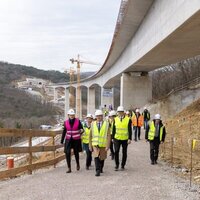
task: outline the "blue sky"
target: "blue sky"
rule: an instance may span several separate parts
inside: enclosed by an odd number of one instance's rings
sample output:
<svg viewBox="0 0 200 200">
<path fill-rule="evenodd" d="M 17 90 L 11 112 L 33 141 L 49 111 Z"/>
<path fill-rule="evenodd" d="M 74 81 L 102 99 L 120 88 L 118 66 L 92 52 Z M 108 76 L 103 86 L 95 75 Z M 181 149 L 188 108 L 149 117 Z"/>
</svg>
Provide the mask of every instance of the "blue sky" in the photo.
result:
<svg viewBox="0 0 200 200">
<path fill-rule="evenodd" d="M 82 57 L 82 59 L 99 63 L 103 63 L 107 55 L 112 39 L 117 18 L 121 0 L 0 0 L 0 6 L 1 10 L 0 15 L 0 60 L 18 64 L 23 64 L 29 66 L 33 66 L 42 69 L 51 70 L 51 69 L 63 71 L 63 69 L 72 66 L 69 59 L 77 56 L 78 52 Z M 82 71 L 93 71 L 98 69 L 98 66 L 84 64 L 82 67 Z"/>
</svg>

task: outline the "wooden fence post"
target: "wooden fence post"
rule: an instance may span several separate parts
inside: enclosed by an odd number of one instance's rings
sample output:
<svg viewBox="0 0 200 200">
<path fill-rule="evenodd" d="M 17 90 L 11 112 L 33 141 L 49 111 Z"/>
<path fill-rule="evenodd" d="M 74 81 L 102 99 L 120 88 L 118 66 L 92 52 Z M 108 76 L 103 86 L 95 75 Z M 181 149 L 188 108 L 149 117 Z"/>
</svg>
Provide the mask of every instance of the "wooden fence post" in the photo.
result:
<svg viewBox="0 0 200 200">
<path fill-rule="evenodd" d="M 52 144 L 55 148 L 55 137 L 53 135 L 52 140 Z M 55 161 L 56 155 L 56 149 L 54 149 L 53 153 L 53 157 Z M 54 168 L 56 168 L 56 163 L 54 163 Z"/>
<path fill-rule="evenodd" d="M 29 174 L 32 174 L 32 149 L 31 151 L 32 143 L 32 136 L 30 136 L 29 139 L 29 163 L 30 169 L 28 170 Z"/>
</svg>

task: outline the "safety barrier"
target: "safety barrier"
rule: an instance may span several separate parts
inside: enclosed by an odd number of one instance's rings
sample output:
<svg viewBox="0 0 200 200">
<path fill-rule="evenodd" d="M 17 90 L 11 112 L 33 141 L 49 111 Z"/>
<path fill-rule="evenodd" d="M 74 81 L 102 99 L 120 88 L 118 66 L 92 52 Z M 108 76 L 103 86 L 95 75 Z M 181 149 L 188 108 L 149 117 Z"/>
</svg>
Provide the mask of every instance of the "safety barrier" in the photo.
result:
<svg viewBox="0 0 200 200">
<path fill-rule="evenodd" d="M 28 164 L 14 168 L 10 167 L 12 168 L 6 170 L 0 171 L 0 179 L 10 178 L 15 176 L 21 173 L 27 172 L 32 175 L 32 171 L 38 169 L 52 165 L 56 168 L 56 164 L 65 158 L 64 154 L 62 154 L 57 157 L 56 154 L 56 150 L 64 146 L 59 144 L 57 146 L 55 143 L 55 137 L 60 135 L 62 131 L 49 131 L 33 130 L 11 129 L 7 129 L 1 128 L 0 131 L 0 137 L 24 137 L 28 138 L 28 146 L 6 147 L 0 147 L 0 155 L 9 155 L 18 154 L 18 155 L 23 153 L 28 154 Z M 52 155 L 53 159 L 41 162 L 33 162 L 33 153 L 40 152 L 50 152 L 48 151 L 52 151 Z M 34 146 L 32 144 L 32 139 L 38 138 L 39 137 L 49 137 L 49 142 L 50 140 L 51 145 L 47 145 L 41 144 Z"/>
<path fill-rule="evenodd" d="M 199 122 L 200 117 L 200 113 L 195 113 L 197 114 L 190 115 L 186 117 L 179 118 L 178 120 L 169 120 L 166 124 L 167 134 L 166 138 L 165 143 L 161 144 L 161 154 L 160 154 L 162 158 L 170 163 L 172 167 L 177 166 L 186 168 L 187 170 L 190 174 L 190 187 L 194 179 L 193 178 L 193 171 L 196 166 L 199 170 L 200 165 L 200 161 L 199 157 L 200 153 L 200 120 Z M 194 122 L 191 121 L 193 118 Z M 196 176 L 199 177 L 200 180 L 200 176 Z M 183 128 L 186 127 L 188 128 Z"/>
</svg>

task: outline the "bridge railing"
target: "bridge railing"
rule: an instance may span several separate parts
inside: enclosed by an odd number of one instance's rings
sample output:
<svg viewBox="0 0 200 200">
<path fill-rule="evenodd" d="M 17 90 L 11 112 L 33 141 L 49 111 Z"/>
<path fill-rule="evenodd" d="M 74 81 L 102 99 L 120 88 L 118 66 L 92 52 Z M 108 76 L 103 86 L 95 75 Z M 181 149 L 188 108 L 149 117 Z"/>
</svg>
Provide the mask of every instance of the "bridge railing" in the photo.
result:
<svg viewBox="0 0 200 200">
<path fill-rule="evenodd" d="M 19 155 L 23 153 L 27 155 L 28 157 L 28 162 L 27 162 L 22 166 L 15 167 L 11 169 L 5 169 L 1 171 L 0 172 L 0 179 L 2 179 L 14 177 L 18 175 L 19 174 L 27 172 L 32 175 L 32 171 L 35 170 L 45 167 L 53 165 L 56 166 L 56 164 L 65 158 L 64 154 L 60 154 L 56 157 L 56 151 L 58 151 L 58 149 L 63 147 L 63 145 L 57 144 L 56 146 L 56 139 L 61 133 L 61 131 L 50 131 L 34 130 L 12 129 L 7 129 L 1 128 L 0 131 L 0 137 L 24 137 L 28 139 L 28 143 L 27 146 L 20 146 L 4 147 L 0 147 L 0 156 L 7 156 L 15 154 Z M 33 161 L 34 155 L 33 157 L 33 153 L 40 153 L 44 152 L 52 152 L 52 158 L 49 160 L 44 161 L 40 162 L 36 161 Z M 41 137 L 45 137 L 49 138 L 46 146 L 44 143 L 34 146 L 32 144 L 34 138 L 35 141 L 35 138 L 39 138 Z"/>
</svg>

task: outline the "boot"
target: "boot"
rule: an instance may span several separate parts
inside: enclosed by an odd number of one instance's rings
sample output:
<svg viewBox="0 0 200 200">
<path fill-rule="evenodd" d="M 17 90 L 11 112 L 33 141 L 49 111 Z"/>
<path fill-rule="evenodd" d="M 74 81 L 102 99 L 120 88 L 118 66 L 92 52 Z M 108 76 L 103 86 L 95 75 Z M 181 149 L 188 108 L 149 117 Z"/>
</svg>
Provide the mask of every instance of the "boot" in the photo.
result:
<svg viewBox="0 0 200 200">
<path fill-rule="evenodd" d="M 97 170 L 95 176 L 100 176 L 100 172 L 101 171 Z"/>
<path fill-rule="evenodd" d="M 103 173 L 104 161 L 105 160 L 100 160 L 100 173 Z"/>
<path fill-rule="evenodd" d="M 101 162 L 98 156 L 97 158 L 96 156 L 95 160 L 95 164 L 96 172 L 95 176 L 100 176 L 101 165 L 100 161 Z"/>
<path fill-rule="evenodd" d="M 71 168 L 67 168 L 69 169 L 65 172 L 67 173 L 71 173 Z"/>
<path fill-rule="evenodd" d="M 80 166 L 81 165 L 77 164 L 77 168 L 76 168 L 78 172 L 80 170 Z"/>
</svg>

